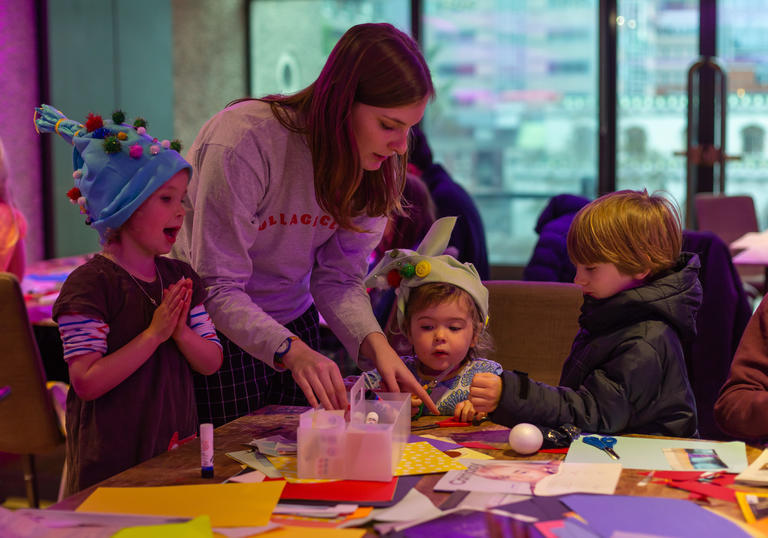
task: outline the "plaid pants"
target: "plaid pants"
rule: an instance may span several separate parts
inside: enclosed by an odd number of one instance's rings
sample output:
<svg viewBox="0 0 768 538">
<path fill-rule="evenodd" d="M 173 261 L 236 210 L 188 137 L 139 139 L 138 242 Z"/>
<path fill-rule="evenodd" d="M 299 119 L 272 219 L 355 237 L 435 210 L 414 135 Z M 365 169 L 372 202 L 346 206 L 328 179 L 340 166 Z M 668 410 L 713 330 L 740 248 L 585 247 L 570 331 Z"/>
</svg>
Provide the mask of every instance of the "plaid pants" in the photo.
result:
<svg viewBox="0 0 768 538">
<path fill-rule="evenodd" d="M 288 405 L 308 405 L 306 398 L 294 380 L 290 371 L 278 372 L 260 360 L 245 352 L 219 331 L 218 336 L 223 347 L 223 360 L 221 368 L 215 373 L 209 376 L 194 373 L 195 393 L 200 423 L 211 422 L 216 427 L 257 410 L 262 407 L 271 404 Z M 313 349 L 318 350 L 320 341 L 318 313 L 313 304 L 302 316 L 284 325 L 292 332 Z"/>
</svg>

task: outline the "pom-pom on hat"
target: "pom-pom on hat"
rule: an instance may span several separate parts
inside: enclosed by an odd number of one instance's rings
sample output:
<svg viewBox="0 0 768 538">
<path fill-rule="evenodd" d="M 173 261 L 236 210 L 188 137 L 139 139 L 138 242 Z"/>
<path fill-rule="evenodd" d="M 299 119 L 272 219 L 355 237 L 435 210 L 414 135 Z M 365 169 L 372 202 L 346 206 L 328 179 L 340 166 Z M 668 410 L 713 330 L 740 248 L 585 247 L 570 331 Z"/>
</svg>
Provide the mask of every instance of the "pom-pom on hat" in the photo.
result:
<svg viewBox="0 0 768 538">
<path fill-rule="evenodd" d="M 405 309 L 411 289 L 430 283 L 446 283 L 454 285 L 464 290 L 474 299 L 486 327 L 487 326 L 489 306 L 489 294 L 473 264 L 460 262 L 451 256 L 442 254 L 446 250 L 457 217 L 444 217 L 435 221 L 416 251 L 405 249 L 394 249 L 387 251 L 381 260 L 365 279 L 365 286 L 381 288 L 392 287 L 398 288 L 397 301 L 397 324 L 402 327 Z"/>
<path fill-rule="evenodd" d="M 180 170 L 192 171 L 191 166 L 177 153 L 181 145 L 177 142 L 159 141 L 146 134 L 146 121 L 139 117 L 133 124 L 124 123 L 126 115 L 121 111 L 115 111 L 112 120 L 103 120 L 99 115 L 89 114 L 84 124 L 68 119 L 59 110 L 45 104 L 35 109 L 34 122 L 37 132 L 55 133 L 73 145 L 74 188 L 67 193 L 72 202 L 79 205 L 81 212 L 87 215 L 86 223 L 96 229 L 103 244 L 106 240 L 109 232 L 118 229 L 154 192 Z"/>
</svg>

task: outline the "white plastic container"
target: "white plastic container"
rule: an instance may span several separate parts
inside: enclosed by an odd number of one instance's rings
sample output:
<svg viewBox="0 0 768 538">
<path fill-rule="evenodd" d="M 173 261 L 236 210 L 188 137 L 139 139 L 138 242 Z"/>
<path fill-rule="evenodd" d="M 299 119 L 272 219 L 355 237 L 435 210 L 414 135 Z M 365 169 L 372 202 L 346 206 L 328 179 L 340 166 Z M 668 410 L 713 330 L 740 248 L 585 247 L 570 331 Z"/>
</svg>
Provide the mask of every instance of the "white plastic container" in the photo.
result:
<svg viewBox="0 0 768 538">
<path fill-rule="evenodd" d="M 403 449 L 410 434 L 410 393 L 378 393 L 377 400 L 364 400 L 364 381 L 360 377 L 350 392 L 350 412 L 347 423 L 342 411 L 310 410 L 300 416 L 297 434 L 298 478 L 331 478 L 380 481 L 390 481 L 402 455 Z M 378 415 L 378 423 L 366 423 L 366 418 L 372 411 Z"/>
</svg>

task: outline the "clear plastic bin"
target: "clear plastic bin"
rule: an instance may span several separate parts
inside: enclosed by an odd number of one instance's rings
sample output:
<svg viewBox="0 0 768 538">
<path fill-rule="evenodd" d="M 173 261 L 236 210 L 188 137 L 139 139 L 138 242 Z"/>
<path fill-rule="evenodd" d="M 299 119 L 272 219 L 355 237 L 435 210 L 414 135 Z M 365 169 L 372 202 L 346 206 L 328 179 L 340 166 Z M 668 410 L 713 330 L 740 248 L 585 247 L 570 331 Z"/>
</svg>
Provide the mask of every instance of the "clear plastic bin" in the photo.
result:
<svg viewBox="0 0 768 538">
<path fill-rule="evenodd" d="M 364 400 L 364 384 L 362 376 L 351 389 L 349 423 L 342 411 L 310 410 L 300 416 L 297 439 L 298 478 L 331 478 L 382 481 L 390 481 L 402 455 L 403 449 L 410 434 L 410 393 L 377 393 L 378 398 L 374 400 Z M 378 423 L 366 423 L 366 417 L 373 411 L 378 417 Z"/>
</svg>

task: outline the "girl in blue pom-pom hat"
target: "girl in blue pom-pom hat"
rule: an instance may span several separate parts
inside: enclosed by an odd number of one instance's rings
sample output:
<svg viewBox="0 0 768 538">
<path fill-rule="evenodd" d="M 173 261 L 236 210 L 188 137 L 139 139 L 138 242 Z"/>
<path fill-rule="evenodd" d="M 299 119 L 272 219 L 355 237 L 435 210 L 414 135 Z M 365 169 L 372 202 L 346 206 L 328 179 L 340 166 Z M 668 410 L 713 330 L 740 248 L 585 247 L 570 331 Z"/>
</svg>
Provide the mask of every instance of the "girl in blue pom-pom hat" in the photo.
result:
<svg viewBox="0 0 768 538">
<path fill-rule="evenodd" d="M 66 409 L 67 451 L 66 493 L 72 494 L 165 451 L 183 439 L 195 437 L 198 425 L 191 371 L 210 375 L 221 365 L 222 353 L 214 328 L 203 305 L 206 293 L 201 280 L 188 264 L 162 256 L 168 253 L 182 224 L 184 213 L 181 201 L 186 192 L 190 166 L 167 141 L 159 141 L 146 134 L 146 121 L 139 119 L 129 126 L 119 110 L 109 122 L 91 114 L 84 124 L 72 121 L 51 106 L 43 105 L 34 113 L 37 132 L 55 132 L 73 145 L 74 187 L 67 195 L 86 217 L 86 223 L 98 231 L 103 250 L 75 271 L 66 279 L 52 313 L 58 323 L 71 382 Z"/>
</svg>

